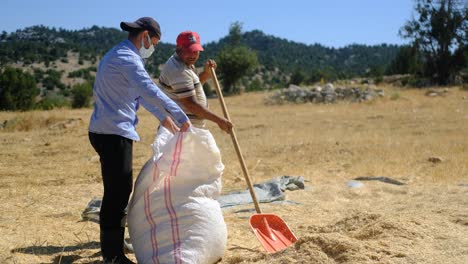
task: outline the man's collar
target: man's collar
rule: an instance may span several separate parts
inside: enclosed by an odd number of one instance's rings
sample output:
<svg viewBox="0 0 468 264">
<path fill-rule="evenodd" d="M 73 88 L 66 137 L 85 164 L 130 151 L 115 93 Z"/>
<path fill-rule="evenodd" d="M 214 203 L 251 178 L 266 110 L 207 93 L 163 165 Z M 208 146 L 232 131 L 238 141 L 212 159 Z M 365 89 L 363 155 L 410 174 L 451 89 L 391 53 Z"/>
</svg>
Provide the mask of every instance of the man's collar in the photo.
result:
<svg viewBox="0 0 468 264">
<path fill-rule="evenodd" d="M 173 55 L 175 59 L 179 62 L 183 63 L 183 62 L 177 53 L 174 53 Z"/>
<path fill-rule="evenodd" d="M 127 46 L 133 51 L 137 54 L 139 55 L 139 52 L 137 48 L 134 44 L 133 42 L 128 39 L 124 41 L 124 44 Z"/>
</svg>

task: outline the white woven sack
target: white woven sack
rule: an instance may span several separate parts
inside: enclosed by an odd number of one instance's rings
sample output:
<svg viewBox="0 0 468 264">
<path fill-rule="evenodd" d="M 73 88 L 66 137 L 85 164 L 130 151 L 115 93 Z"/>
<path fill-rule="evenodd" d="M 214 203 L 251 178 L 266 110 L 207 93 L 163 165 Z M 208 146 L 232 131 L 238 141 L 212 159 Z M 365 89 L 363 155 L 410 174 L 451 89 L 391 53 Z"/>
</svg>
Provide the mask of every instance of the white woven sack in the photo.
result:
<svg viewBox="0 0 468 264">
<path fill-rule="evenodd" d="M 128 220 L 129 233 L 138 263 L 181 263 L 212 264 L 219 260 L 225 252 L 227 240 L 227 230 L 219 204 L 216 200 L 221 191 L 221 177 L 224 167 L 221 161 L 220 152 L 212 135 L 208 130 L 192 128 L 190 132 L 171 134 L 166 128 L 160 128 L 157 136 L 153 145 L 154 155 L 143 167 L 136 181 L 132 198 L 129 205 Z"/>
</svg>

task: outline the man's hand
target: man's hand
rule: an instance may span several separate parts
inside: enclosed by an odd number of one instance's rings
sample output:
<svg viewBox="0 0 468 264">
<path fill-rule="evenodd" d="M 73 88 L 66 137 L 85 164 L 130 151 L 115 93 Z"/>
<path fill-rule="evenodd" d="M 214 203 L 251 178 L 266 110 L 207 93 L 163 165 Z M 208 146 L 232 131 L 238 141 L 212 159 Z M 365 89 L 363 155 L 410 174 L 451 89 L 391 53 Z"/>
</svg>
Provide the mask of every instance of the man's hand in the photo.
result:
<svg viewBox="0 0 468 264">
<path fill-rule="evenodd" d="M 205 64 L 204 69 L 205 72 L 210 72 L 210 68 L 212 68 L 216 69 L 217 67 L 217 65 L 215 61 L 211 59 L 208 59 Z"/>
<path fill-rule="evenodd" d="M 231 131 L 233 127 L 233 126 L 232 122 L 224 118 L 221 118 L 217 123 L 220 128 L 220 129 L 229 134 Z"/>
<path fill-rule="evenodd" d="M 180 132 L 184 132 L 188 131 L 189 127 L 190 129 L 191 123 L 190 121 L 186 121 L 186 122 L 182 124 L 180 128 Z"/>
<path fill-rule="evenodd" d="M 211 59 L 208 59 L 205 64 L 204 67 L 204 71 L 199 74 L 199 78 L 202 85 L 209 79 L 212 78 L 210 69 L 212 68 L 216 69 L 217 65 L 215 61 Z"/>
<path fill-rule="evenodd" d="M 170 116 L 167 116 L 161 123 L 162 126 L 166 128 L 172 133 L 174 134 L 179 131 L 179 129 Z"/>
<path fill-rule="evenodd" d="M 191 124 L 191 122 L 189 121 L 187 121 L 181 125 L 180 130 L 179 128 L 174 122 L 170 116 L 167 116 L 163 121 L 161 124 L 170 131 L 174 134 L 177 132 L 185 132 L 190 128 Z"/>
</svg>

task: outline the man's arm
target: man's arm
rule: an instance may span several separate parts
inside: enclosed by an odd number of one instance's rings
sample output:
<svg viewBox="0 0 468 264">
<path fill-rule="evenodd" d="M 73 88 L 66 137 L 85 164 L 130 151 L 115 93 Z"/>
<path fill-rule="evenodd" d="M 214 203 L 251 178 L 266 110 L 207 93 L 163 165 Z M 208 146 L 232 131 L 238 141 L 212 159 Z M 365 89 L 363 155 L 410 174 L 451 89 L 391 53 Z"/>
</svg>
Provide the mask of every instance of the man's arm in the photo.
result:
<svg viewBox="0 0 468 264">
<path fill-rule="evenodd" d="M 143 97 L 142 98 L 141 96 L 140 101 L 145 108 L 154 115 L 160 120 L 161 125 L 166 128 L 173 133 L 180 131 L 182 132 L 186 132 L 191 125 L 190 121 L 188 120 L 183 123 L 181 123 L 180 127 L 180 129 L 169 115 L 166 115 L 166 110 L 164 110 L 164 108 L 159 105 L 155 105 L 153 104 L 147 103 Z M 161 115 L 163 112 L 166 116 L 162 118 L 161 118 L 157 115 Z"/>
<path fill-rule="evenodd" d="M 179 101 L 188 112 L 192 113 L 201 119 L 206 119 L 216 123 L 220 128 L 221 129 L 227 133 L 230 133 L 231 129 L 232 129 L 233 125 L 230 121 L 224 118 L 219 116 L 212 112 L 207 108 L 203 106 L 197 102 L 195 96 L 188 96 L 190 97 L 180 98 Z"/>
<path fill-rule="evenodd" d="M 141 61 L 133 62 L 135 61 L 126 61 L 127 63 L 121 66 L 124 72 L 125 70 L 131 89 L 134 89 L 135 99 L 139 96 L 143 99 L 142 103 L 145 108 L 158 118 L 161 122 L 166 120 L 167 115 L 165 110 L 172 114 L 179 124 L 182 124 L 189 121 L 189 119 L 180 107 L 159 89 L 150 77 Z"/>
</svg>

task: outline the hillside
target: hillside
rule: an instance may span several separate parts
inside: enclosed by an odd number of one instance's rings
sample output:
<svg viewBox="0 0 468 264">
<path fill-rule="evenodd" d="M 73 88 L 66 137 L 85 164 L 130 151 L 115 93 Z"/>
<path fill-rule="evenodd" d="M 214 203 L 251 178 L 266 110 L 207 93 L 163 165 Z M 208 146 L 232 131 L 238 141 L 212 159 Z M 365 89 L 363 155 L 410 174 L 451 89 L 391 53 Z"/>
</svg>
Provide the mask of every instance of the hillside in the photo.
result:
<svg viewBox="0 0 468 264">
<path fill-rule="evenodd" d="M 0 36 L 0 70 L 7 79 L 22 79 L 29 78 L 36 82 L 26 87 L 35 96 L 31 100 L 35 108 L 46 109 L 69 106 L 72 102 L 72 96 L 77 85 L 83 86 L 81 91 L 87 91 L 85 97 L 89 97 L 97 66 L 101 57 L 113 46 L 127 37 L 126 32 L 113 28 L 107 28 L 95 26 L 78 30 L 59 29 L 42 26 L 32 26 L 12 33 L 2 32 Z M 400 47 L 386 44 L 370 46 L 356 44 L 337 49 L 323 46 L 319 44 L 307 45 L 268 35 L 258 30 L 240 33 L 240 44 L 246 46 L 257 55 L 259 64 L 252 73 L 242 75 L 238 83 L 241 91 L 267 90 L 287 87 L 290 83 L 297 84 L 303 82 L 308 84 L 320 81 L 331 81 L 348 78 L 382 76 L 398 52 Z M 154 55 L 145 62 L 148 72 L 156 79 L 159 74 L 159 67 L 171 56 L 175 49 L 175 44 L 159 43 Z M 217 59 L 220 51 L 230 44 L 230 34 L 217 41 L 207 43 L 196 66 L 201 67 L 208 57 Z M 7 68 L 19 69 L 12 77 L 4 73 Z M 20 91 L 18 87 L 12 88 L 12 84 L 7 84 L 7 90 Z M 10 109 L 12 103 L 4 104 L 4 109 Z M 205 86 L 208 96 L 213 92 Z M 21 70 L 26 73 L 20 78 Z M 224 75 L 220 74 L 221 81 Z M 5 99 L 10 95 L 4 95 Z"/>
<path fill-rule="evenodd" d="M 241 42 L 249 47 L 257 53 L 261 65 L 270 70 L 277 68 L 286 74 L 290 74 L 299 67 L 306 72 L 311 72 L 316 69 L 329 69 L 352 77 L 361 76 L 373 68 L 385 68 L 395 57 L 399 48 L 395 45 L 385 45 L 369 46 L 356 44 L 336 49 L 323 46 L 319 44 L 307 45 L 268 35 L 258 30 L 243 33 Z M 126 33 L 114 28 L 107 28 L 95 26 L 79 30 L 70 30 L 50 28 L 43 26 L 33 26 L 11 33 L 3 32 L 0 36 L 0 67 L 9 64 L 17 64 L 30 65 L 36 63 L 43 63 L 47 68 L 52 63 L 58 60 L 66 61 L 70 52 L 76 53 L 80 64 L 87 61 L 94 65 L 108 49 L 120 41 L 126 38 Z M 170 56 L 174 49 L 174 45 L 162 42 L 158 47 L 148 64 L 155 65 L 162 64 Z M 205 51 L 201 56 L 200 62 L 209 57 L 216 57 L 218 52 L 227 44 L 227 36 L 218 41 L 205 44 Z M 157 75 L 157 67 L 149 67 L 152 73 Z"/>
</svg>

